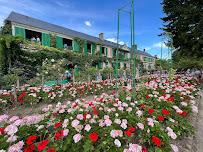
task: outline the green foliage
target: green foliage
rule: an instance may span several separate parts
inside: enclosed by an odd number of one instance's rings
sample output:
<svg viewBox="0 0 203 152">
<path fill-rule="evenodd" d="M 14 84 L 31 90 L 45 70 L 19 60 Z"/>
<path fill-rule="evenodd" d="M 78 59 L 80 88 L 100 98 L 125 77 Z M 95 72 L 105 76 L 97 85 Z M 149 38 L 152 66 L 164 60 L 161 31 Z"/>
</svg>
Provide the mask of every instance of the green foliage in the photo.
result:
<svg viewBox="0 0 203 152">
<path fill-rule="evenodd" d="M 78 37 L 73 37 L 74 40 L 78 42 L 79 47 L 79 51 L 80 53 L 83 52 L 84 44 L 85 40 Z"/>
<path fill-rule="evenodd" d="M 110 76 L 112 80 L 114 73 L 114 69 L 112 68 L 104 68 L 102 71 L 103 80 L 110 79 Z"/>
<path fill-rule="evenodd" d="M 56 35 L 50 34 L 50 47 L 52 47 L 56 48 Z"/>
<path fill-rule="evenodd" d="M 12 30 L 10 22 L 8 20 L 4 20 L 4 27 L 3 25 L 0 29 L 0 35 L 11 35 L 12 34 Z"/>
<path fill-rule="evenodd" d="M 160 69 L 160 65 L 162 68 L 162 70 L 168 70 L 169 68 L 168 69 L 169 65 L 168 67 L 168 61 L 165 59 L 160 60 L 162 59 L 156 59 L 155 64 L 156 67 Z"/>
<path fill-rule="evenodd" d="M 203 57 L 203 53 L 202 49 L 203 39 L 202 29 L 203 25 L 203 20 L 202 15 L 203 17 L 202 4 L 202 0 L 188 0 L 184 1 L 174 0 L 163 0 L 163 11 L 167 16 L 162 18 L 163 22 L 164 22 L 164 26 L 163 30 L 166 32 L 170 32 L 173 36 L 174 34 L 173 41 L 173 45 L 182 56 L 195 57 L 199 58 Z"/>
</svg>

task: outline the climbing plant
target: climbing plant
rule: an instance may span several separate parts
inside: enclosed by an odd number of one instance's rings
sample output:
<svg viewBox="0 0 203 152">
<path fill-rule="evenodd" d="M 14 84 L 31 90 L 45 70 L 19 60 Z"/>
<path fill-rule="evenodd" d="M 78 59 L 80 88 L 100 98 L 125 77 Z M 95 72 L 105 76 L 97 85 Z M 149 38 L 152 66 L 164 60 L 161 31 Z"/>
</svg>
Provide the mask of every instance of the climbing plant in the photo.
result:
<svg viewBox="0 0 203 152">
<path fill-rule="evenodd" d="M 85 40 L 78 37 L 73 37 L 73 40 L 77 41 L 77 42 L 79 46 L 79 52 L 83 52 L 84 44 Z"/>
</svg>

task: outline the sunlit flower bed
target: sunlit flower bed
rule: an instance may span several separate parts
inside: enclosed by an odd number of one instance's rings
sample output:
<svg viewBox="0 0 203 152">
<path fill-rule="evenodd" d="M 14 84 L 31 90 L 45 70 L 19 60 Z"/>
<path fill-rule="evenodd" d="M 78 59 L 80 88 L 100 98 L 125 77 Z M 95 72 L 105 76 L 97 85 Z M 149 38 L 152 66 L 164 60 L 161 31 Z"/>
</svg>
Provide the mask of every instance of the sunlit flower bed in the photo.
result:
<svg viewBox="0 0 203 152">
<path fill-rule="evenodd" d="M 95 101 L 76 100 L 74 103 L 69 101 L 63 105 L 60 102 L 54 107 L 50 105 L 42 110 L 43 114 L 35 116 L 29 116 L 22 118 L 15 116 L 10 118 L 6 115 L 1 115 L 0 120 L 5 122 L 4 127 L 0 129 L 0 150 L 12 152 L 17 151 L 23 151 L 27 152 L 36 151 L 45 151 L 49 152 L 60 151 L 69 151 L 74 152 L 93 151 L 97 152 L 110 151 L 115 152 L 119 151 L 128 152 L 151 152 L 158 151 L 167 152 L 172 150 L 177 152 L 179 148 L 170 141 L 193 133 L 193 128 L 188 122 L 187 117 L 192 112 L 198 112 L 195 99 L 198 90 L 196 80 L 190 77 L 180 76 L 176 76 L 171 82 L 166 75 L 161 79 L 157 76 L 150 76 L 141 78 L 146 82 L 136 87 L 136 99 L 133 99 L 133 90 L 122 87 L 119 91 L 119 97 L 115 97 L 115 92 L 110 96 L 105 93 L 100 97 L 95 96 Z"/>
</svg>

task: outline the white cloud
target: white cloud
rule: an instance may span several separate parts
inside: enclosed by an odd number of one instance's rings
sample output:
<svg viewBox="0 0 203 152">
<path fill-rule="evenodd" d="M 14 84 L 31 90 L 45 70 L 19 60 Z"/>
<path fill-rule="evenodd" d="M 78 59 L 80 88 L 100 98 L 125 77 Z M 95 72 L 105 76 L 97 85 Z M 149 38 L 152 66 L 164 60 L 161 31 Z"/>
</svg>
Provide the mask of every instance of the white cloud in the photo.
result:
<svg viewBox="0 0 203 152">
<path fill-rule="evenodd" d="M 87 26 L 91 26 L 91 25 L 90 21 L 85 21 L 85 23 Z"/>
<path fill-rule="evenodd" d="M 105 39 L 112 42 L 117 43 L 117 39 L 113 38 L 107 38 L 109 39 Z M 123 41 L 119 41 L 120 46 L 121 45 L 124 45 L 126 43 Z"/>
</svg>

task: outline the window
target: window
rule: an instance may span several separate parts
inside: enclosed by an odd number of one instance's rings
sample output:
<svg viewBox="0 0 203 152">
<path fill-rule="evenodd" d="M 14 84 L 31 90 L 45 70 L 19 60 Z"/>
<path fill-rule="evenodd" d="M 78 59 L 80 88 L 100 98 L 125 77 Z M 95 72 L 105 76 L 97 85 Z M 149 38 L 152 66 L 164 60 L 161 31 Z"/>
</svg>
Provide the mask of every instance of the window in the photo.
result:
<svg viewBox="0 0 203 152">
<path fill-rule="evenodd" d="M 87 43 L 87 52 L 90 53 L 91 53 L 91 44 Z"/>
<path fill-rule="evenodd" d="M 105 54 L 105 47 L 102 47 L 102 52 L 100 53 Z"/>
<path fill-rule="evenodd" d="M 113 49 L 113 57 L 116 57 L 116 49 Z"/>
<path fill-rule="evenodd" d="M 138 60 L 140 60 L 140 55 L 138 55 Z"/>
<path fill-rule="evenodd" d="M 144 57 L 144 61 L 148 60 L 147 59 L 147 57 Z"/>
<path fill-rule="evenodd" d="M 149 62 L 151 62 L 151 59 L 149 57 Z"/>
</svg>

